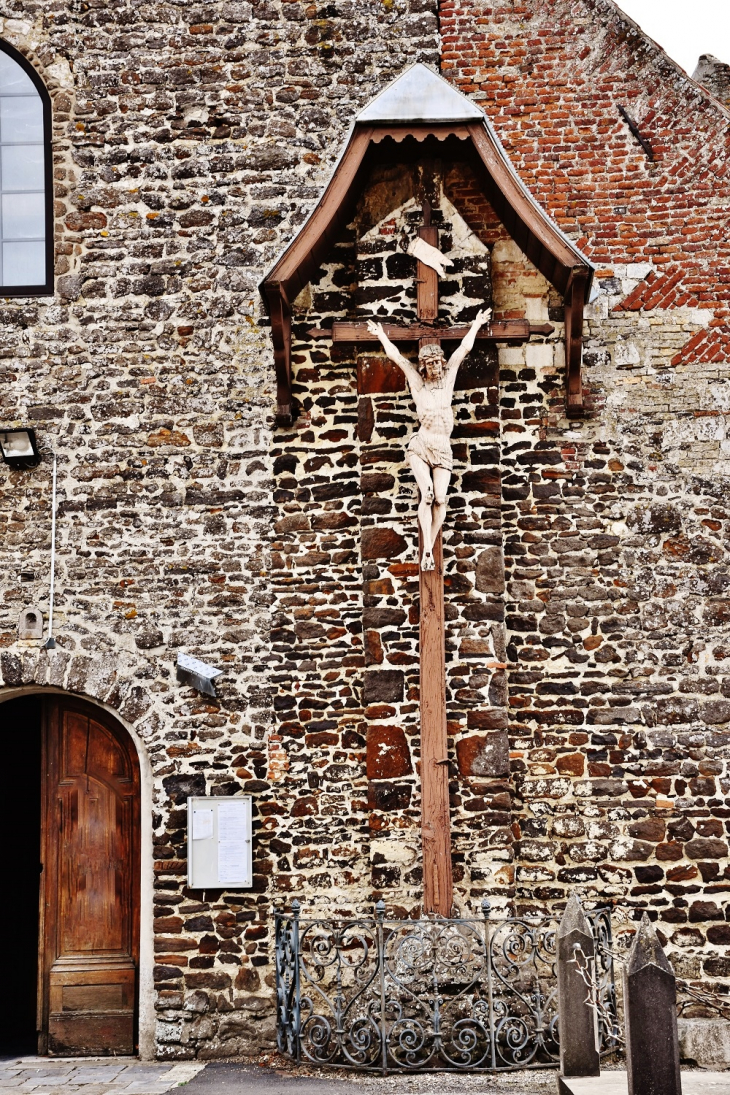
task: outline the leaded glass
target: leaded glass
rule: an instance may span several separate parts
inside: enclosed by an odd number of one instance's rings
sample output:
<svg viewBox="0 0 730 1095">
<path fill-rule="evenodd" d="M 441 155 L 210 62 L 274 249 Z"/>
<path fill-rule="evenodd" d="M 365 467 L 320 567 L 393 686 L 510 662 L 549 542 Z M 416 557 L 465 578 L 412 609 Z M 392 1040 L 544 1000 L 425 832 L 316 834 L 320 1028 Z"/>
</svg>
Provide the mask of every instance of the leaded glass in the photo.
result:
<svg viewBox="0 0 730 1095">
<path fill-rule="evenodd" d="M 39 92 L 25 69 L 7 53 L 0 51 L 0 286 L 43 286 L 47 281 L 46 260 L 46 214 L 44 120 L 43 104 Z"/>
</svg>

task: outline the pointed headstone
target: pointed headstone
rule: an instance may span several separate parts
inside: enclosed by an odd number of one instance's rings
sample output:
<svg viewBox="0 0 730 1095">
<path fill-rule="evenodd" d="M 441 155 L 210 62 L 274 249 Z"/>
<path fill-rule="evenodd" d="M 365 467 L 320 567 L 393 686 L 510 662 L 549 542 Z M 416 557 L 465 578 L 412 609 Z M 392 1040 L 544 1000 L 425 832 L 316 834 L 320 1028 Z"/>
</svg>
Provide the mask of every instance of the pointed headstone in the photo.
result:
<svg viewBox="0 0 730 1095">
<path fill-rule="evenodd" d="M 676 982 L 673 969 L 664 952 L 653 925 L 645 913 L 633 943 L 624 975 L 624 998 L 628 1083 L 629 1095 L 681 1095 L 681 1083 L 677 1017 Z"/>
<path fill-rule="evenodd" d="M 561 1074 L 566 1077 L 587 1077 L 600 1075 L 597 1014 L 590 1000 L 590 990 L 579 970 L 579 965 L 594 976 L 595 945 L 592 929 L 577 895 L 571 894 L 558 929 L 557 944 L 558 1001 Z"/>
</svg>

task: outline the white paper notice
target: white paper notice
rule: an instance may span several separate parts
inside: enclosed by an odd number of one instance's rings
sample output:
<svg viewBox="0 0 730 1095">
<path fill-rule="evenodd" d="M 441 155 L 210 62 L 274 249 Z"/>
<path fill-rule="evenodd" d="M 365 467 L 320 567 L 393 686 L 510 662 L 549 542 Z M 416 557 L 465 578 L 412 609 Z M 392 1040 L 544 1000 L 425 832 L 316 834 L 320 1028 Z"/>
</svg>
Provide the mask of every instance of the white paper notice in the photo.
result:
<svg viewBox="0 0 730 1095">
<path fill-rule="evenodd" d="M 193 814 L 192 837 L 195 840 L 210 839 L 213 837 L 213 809 L 193 809 Z"/>
<path fill-rule="evenodd" d="M 218 805 L 218 880 L 220 884 L 241 884 L 246 881 L 248 873 L 248 850 L 246 818 L 246 804 L 242 802 L 225 802 Z"/>
</svg>

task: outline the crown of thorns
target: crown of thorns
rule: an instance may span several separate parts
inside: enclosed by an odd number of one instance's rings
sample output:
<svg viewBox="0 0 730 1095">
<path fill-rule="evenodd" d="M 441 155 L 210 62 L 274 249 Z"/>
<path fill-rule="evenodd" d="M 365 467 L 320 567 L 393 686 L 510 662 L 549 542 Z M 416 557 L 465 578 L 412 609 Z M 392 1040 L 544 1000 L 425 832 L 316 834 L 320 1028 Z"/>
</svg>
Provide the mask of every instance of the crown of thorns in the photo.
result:
<svg viewBox="0 0 730 1095">
<path fill-rule="evenodd" d="M 444 352 L 439 344 L 427 344 L 420 349 L 419 354 L 419 360 L 423 361 L 430 358 L 444 357 Z"/>
</svg>

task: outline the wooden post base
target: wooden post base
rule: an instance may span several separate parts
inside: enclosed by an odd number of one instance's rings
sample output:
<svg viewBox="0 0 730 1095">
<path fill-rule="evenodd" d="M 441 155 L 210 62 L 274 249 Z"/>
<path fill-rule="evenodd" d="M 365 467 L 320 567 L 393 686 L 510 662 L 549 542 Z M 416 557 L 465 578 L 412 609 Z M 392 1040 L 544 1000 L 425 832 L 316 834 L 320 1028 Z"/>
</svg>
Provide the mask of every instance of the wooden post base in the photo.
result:
<svg viewBox="0 0 730 1095">
<path fill-rule="evenodd" d="M 440 533 L 434 548 L 435 570 L 428 572 L 420 571 L 420 685 L 422 829 L 424 912 L 450 917 L 453 901 L 453 890 L 449 802 L 448 754 L 445 685 L 445 634 L 443 557 L 442 538 Z M 423 550 L 419 536 L 419 558 Z"/>
</svg>

